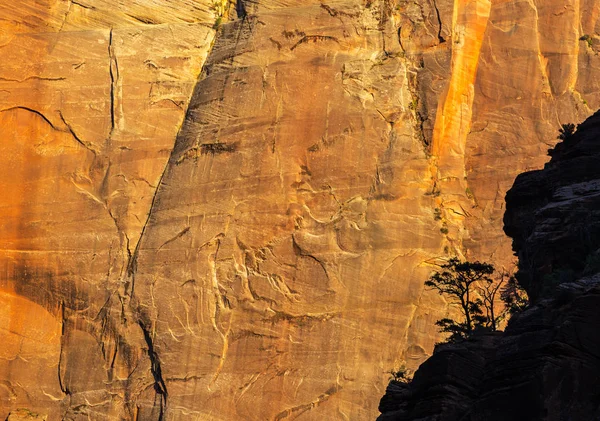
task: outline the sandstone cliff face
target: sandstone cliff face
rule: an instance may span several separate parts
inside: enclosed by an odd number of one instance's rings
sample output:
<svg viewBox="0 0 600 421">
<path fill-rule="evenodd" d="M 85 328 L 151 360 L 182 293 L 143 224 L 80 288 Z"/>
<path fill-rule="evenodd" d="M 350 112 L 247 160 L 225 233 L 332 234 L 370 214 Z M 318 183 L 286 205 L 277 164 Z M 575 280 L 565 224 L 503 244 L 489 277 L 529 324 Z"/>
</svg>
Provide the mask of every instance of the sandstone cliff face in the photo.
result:
<svg viewBox="0 0 600 421">
<path fill-rule="evenodd" d="M 372 419 L 389 370 L 406 360 L 413 368 L 429 354 L 438 337 L 433 322 L 448 311 L 441 297 L 423 290 L 423 281 L 438 258 L 455 253 L 509 264 L 512 255 L 500 229 L 504 193 L 518 172 L 540 166 L 561 122 L 580 121 L 599 105 L 596 26 L 600 5 L 593 1 L 380 1 L 184 1 L 26 1 L 0 7 L 2 68 L 0 82 L 2 224 L 0 228 L 2 296 L 0 342 L 11 344 L 3 357 L 0 419 L 18 408 L 67 419 L 368 419 Z"/>
<path fill-rule="evenodd" d="M 419 368 L 410 384 L 391 382 L 380 405 L 380 421 L 405 420 L 594 420 L 600 418 L 600 397 L 595 386 L 599 379 L 598 350 L 600 339 L 598 332 L 600 293 L 600 188 L 600 175 L 597 164 L 600 154 L 600 112 L 579 126 L 579 131 L 552 150 L 552 159 L 543 170 L 521 174 L 507 194 L 505 229 L 513 238 L 520 262 L 519 277 L 535 300 L 535 305 L 511 319 L 505 332 L 478 336 L 461 344 L 443 345 Z"/>
<path fill-rule="evenodd" d="M 1 205 L 0 244 L 1 275 L 0 340 L 2 344 L 0 416 L 3 420 L 12 409 L 26 408 L 50 419 L 116 419 L 133 416 L 138 393 L 147 386 L 136 373 L 150 369 L 143 331 L 124 326 L 117 311 L 111 313 L 111 300 L 121 296 L 128 258 L 137 242 L 197 78 L 214 37 L 214 13 L 207 2 L 139 2 L 50 0 L 5 2 L 0 7 L 2 68 L 0 72 L 0 125 L 2 134 L 0 176 Z"/>
</svg>

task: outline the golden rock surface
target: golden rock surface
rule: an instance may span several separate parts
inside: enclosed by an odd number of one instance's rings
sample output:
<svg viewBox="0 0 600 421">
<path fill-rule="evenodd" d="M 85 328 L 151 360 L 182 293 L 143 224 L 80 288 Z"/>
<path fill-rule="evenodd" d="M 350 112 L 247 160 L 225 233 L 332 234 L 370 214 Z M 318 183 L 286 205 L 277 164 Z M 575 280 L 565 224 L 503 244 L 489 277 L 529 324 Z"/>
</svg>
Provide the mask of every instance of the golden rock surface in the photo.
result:
<svg viewBox="0 0 600 421">
<path fill-rule="evenodd" d="M 600 5 L 597 1 L 419 0 L 414 2 L 374 0 L 321 1 L 303 0 L 217 2 L 206 0 L 26 0 L 0 4 L 0 193 L 0 344 L 0 418 L 21 419 L 242 420 L 373 420 L 390 371 L 406 364 L 413 369 L 426 357 L 439 339 L 434 322 L 450 310 L 442 298 L 423 287 L 423 281 L 443 258 L 455 254 L 510 266 L 510 244 L 501 231 L 505 194 L 517 173 L 542 166 L 561 123 L 579 122 L 600 105 L 597 27 Z"/>
</svg>

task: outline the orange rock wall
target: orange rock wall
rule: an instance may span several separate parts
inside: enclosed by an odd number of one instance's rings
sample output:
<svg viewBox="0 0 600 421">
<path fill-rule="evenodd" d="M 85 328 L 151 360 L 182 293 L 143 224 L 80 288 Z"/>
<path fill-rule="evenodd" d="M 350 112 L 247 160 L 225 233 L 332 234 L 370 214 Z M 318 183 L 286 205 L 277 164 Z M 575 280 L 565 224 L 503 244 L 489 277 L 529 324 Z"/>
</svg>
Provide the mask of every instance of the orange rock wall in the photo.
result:
<svg viewBox="0 0 600 421">
<path fill-rule="evenodd" d="M 0 344 L 0 418 L 20 419 L 36 412 L 38 419 L 238 420 L 373 420 L 391 369 L 418 366 L 439 339 L 433 322 L 451 311 L 441 297 L 423 288 L 423 281 L 442 259 L 453 254 L 511 265 L 510 244 L 501 231 L 505 192 L 518 172 L 541 166 L 562 122 L 579 122 L 600 105 L 596 30 L 600 4 L 594 1 L 419 0 L 414 2 L 368 1 L 209 1 L 23 0 L 17 5 L 0 5 L 0 56 L 0 192 Z"/>
</svg>

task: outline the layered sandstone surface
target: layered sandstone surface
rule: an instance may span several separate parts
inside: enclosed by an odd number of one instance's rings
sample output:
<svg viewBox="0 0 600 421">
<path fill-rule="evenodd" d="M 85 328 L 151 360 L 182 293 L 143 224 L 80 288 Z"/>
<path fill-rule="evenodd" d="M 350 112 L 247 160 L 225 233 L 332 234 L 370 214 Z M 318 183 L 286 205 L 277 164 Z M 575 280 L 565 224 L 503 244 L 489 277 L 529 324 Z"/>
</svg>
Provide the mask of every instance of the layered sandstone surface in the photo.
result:
<svg viewBox="0 0 600 421">
<path fill-rule="evenodd" d="M 456 254 L 510 264 L 510 245 L 501 232 L 504 194 L 517 172 L 541 166 L 561 124 L 581 120 L 600 104 L 596 28 L 600 4 L 593 1 L 327 1 L 191 1 L 28 0 L 0 6 L 1 43 L 0 96 L 1 275 L 0 342 L 11 344 L 1 356 L 0 419 L 22 407 L 52 419 L 199 419 L 204 420 L 373 419 L 390 370 L 406 361 L 413 368 L 429 354 L 438 336 L 433 322 L 449 311 L 440 297 L 423 289 L 423 281 L 440 258 Z"/>
<path fill-rule="evenodd" d="M 138 240 L 157 185 L 172 148 L 194 86 L 214 38 L 215 11 L 210 2 L 186 1 L 152 2 L 27 0 L 0 3 L 0 37 L 2 64 L 0 71 L 0 125 L 2 135 L 0 149 L 0 189 L 1 193 L 0 256 L 2 263 L 0 321 L 1 365 L 0 416 L 3 420 L 12 409 L 25 408 L 49 419 L 119 419 L 135 415 L 135 405 L 128 404 L 147 386 L 137 373 L 150 369 L 143 331 L 126 327 L 112 311 L 111 303 L 122 295 L 126 264 Z"/>
</svg>

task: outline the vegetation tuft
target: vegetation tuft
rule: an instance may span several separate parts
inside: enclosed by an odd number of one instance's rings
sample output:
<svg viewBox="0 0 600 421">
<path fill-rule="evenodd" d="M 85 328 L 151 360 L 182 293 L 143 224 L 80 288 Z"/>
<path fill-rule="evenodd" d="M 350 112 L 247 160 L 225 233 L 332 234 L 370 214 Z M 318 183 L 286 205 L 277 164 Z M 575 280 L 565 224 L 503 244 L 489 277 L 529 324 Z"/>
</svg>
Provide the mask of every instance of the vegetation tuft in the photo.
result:
<svg viewBox="0 0 600 421">
<path fill-rule="evenodd" d="M 440 332 L 449 334 L 447 342 L 454 343 L 467 339 L 479 331 L 497 331 L 500 324 L 509 314 L 514 314 L 527 306 L 528 302 L 525 292 L 519 286 L 514 278 L 505 273 L 493 278 L 495 270 L 493 265 L 477 261 L 473 262 L 462 262 L 457 258 L 451 258 L 447 263 L 441 266 L 441 271 L 435 272 L 425 284 L 450 300 L 452 304 L 459 306 L 462 320 L 456 320 L 449 318 L 443 318 L 435 322 L 440 328 Z M 503 302 L 503 307 L 499 301 Z"/>
<path fill-rule="evenodd" d="M 200 145 L 201 153 L 202 155 L 209 154 L 216 155 L 224 153 L 228 153 L 235 152 L 237 148 L 237 143 L 230 143 L 232 144 L 217 142 L 215 143 L 207 143 Z"/>
<path fill-rule="evenodd" d="M 392 380 L 398 382 L 407 384 L 411 382 L 412 380 L 412 376 L 409 370 L 403 365 L 398 369 L 396 371 L 395 369 L 388 372 L 390 375 L 390 380 Z"/>
<path fill-rule="evenodd" d="M 576 128 L 575 124 L 571 123 L 566 123 L 568 124 L 562 124 L 561 128 L 559 130 L 559 134 L 558 139 L 560 139 L 564 141 L 568 141 L 572 136 L 575 132 Z"/>
</svg>

